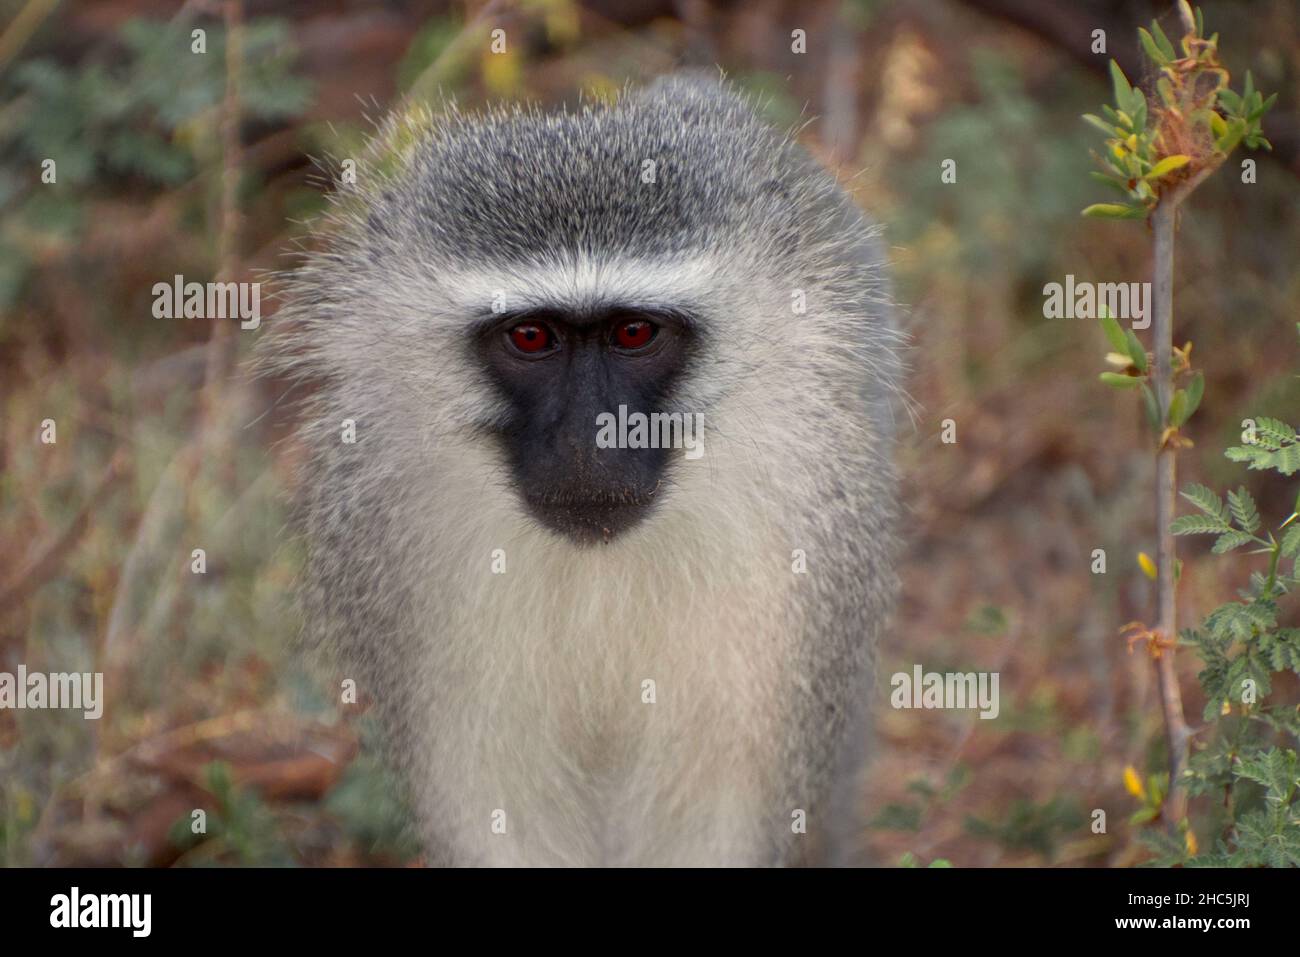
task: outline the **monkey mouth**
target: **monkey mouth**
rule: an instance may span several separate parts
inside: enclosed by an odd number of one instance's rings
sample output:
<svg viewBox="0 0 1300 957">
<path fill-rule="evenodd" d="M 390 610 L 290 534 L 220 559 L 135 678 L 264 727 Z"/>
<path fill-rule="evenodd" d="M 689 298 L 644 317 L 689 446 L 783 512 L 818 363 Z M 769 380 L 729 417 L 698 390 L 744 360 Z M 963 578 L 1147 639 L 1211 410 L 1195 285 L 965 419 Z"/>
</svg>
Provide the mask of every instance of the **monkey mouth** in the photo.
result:
<svg viewBox="0 0 1300 957">
<path fill-rule="evenodd" d="M 619 490 L 597 495 L 575 495 L 562 492 L 524 496 L 528 511 L 544 526 L 582 547 L 609 543 L 641 522 L 649 515 L 656 503 L 659 487 L 657 483 L 654 488 L 647 491 Z"/>
</svg>

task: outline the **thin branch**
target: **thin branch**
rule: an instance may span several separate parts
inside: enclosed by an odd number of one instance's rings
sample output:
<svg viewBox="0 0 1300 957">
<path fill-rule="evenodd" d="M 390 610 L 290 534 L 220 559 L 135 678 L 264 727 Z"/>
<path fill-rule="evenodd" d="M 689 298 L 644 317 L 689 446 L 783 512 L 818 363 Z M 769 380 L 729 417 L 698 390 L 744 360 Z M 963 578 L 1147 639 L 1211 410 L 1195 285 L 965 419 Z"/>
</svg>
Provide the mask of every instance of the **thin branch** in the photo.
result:
<svg viewBox="0 0 1300 957">
<path fill-rule="evenodd" d="M 58 0 L 29 0 L 0 35 L 0 70 L 4 69 L 22 50 L 31 38 L 58 5 Z"/>
<path fill-rule="evenodd" d="M 240 105 L 240 87 L 242 60 L 242 0 L 224 0 L 226 89 L 220 115 L 221 179 L 217 260 L 219 281 L 235 282 L 239 273 L 240 221 L 238 190 L 241 170 Z M 204 415 L 210 419 L 215 415 L 223 385 L 229 373 L 234 343 L 232 323 L 214 320 L 211 332 L 205 388 Z"/>
<path fill-rule="evenodd" d="M 1157 631 L 1163 638 L 1156 664 L 1170 766 L 1170 788 L 1165 813 L 1166 821 L 1174 827 L 1187 816 L 1187 794 L 1182 779 L 1187 766 L 1190 736 L 1174 664 L 1177 634 L 1176 607 L 1177 579 L 1177 553 L 1173 529 L 1177 497 L 1177 442 L 1161 442 L 1157 454 L 1157 586 L 1158 602 Z M 1179 208 L 1192 191 L 1221 165 L 1225 157 L 1219 155 L 1206 162 L 1194 175 L 1162 196 L 1150 220 L 1154 235 L 1153 342 L 1156 393 L 1161 422 L 1166 422 L 1174 388 L 1172 364 L 1173 336 L 1172 290 L 1175 235 Z"/>
<path fill-rule="evenodd" d="M 1187 763 L 1189 737 L 1175 668 L 1177 560 L 1173 525 L 1176 501 L 1176 442 L 1162 442 L 1157 453 L 1156 519 L 1158 542 L 1158 607 L 1157 630 L 1166 639 L 1158 653 L 1156 665 L 1170 761 L 1170 787 L 1165 817 L 1172 825 L 1186 816 L 1186 790 L 1181 780 Z M 1153 288 L 1155 379 L 1161 422 L 1166 421 L 1173 392 L 1172 350 L 1172 292 L 1174 235 L 1179 197 L 1176 193 L 1161 200 L 1152 217 L 1155 244 Z"/>
</svg>

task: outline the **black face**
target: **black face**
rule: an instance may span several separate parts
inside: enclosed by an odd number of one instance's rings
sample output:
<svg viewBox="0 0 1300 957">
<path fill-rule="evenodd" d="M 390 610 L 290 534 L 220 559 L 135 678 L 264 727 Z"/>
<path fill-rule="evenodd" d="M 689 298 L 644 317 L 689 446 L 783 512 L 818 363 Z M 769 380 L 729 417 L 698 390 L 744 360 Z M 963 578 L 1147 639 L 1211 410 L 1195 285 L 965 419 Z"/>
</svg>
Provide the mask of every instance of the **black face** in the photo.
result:
<svg viewBox="0 0 1300 957">
<path fill-rule="evenodd" d="M 608 309 L 585 315 L 544 310 L 502 317 L 480 335 L 477 345 L 483 362 L 509 402 L 512 414 L 500 433 L 520 494 L 530 512 L 542 523 L 581 544 L 606 543 L 644 518 L 655 504 L 672 450 L 661 448 L 602 448 L 598 443 L 598 417 L 606 413 L 617 417 L 622 405 L 628 415 L 657 413 L 687 361 L 692 335 L 689 319 L 673 313 Z"/>
</svg>

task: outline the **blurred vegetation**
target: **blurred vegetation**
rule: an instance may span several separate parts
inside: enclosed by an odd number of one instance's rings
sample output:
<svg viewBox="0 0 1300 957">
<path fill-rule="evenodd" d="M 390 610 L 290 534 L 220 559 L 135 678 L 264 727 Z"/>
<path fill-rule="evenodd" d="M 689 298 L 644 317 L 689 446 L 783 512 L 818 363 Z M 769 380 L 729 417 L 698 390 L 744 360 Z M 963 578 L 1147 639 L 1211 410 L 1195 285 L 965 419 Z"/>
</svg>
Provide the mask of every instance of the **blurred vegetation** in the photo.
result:
<svg viewBox="0 0 1300 957">
<path fill-rule="evenodd" d="M 1252 496 L 1243 485 L 1224 498 L 1204 485 L 1191 484 L 1181 493 L 1198 511 L 1175 518 L 1175 465 L 1179 451 L 1194 446 L 1186 434 L 1204 396 L 1205 374 L 1193 365 L 1193 343 L 1176 338 L 1172 299 L 1159 303 L 1160 289 L 1172 290 L 1171 264 L 1179 212 L 1198 185 L 1228 162 L 1237 146 L 1271 149 L 1261 122 L 1278 97 L 1256 91 L 1249 69 L 1240 94 L 1231 88 L 1229 71 L 1218 55 L 1219 34 L 1208 32 L 1201 11 L 1180 0 L 1177 50 L 1158 22 L 1138 31 L 1144 52 L 1158 72 L 1150 112 L 1145 92 L 1132 86 L 1115 60 L 1110 62 L 1115 104 L 1083 119 L 1107 135 L 1104 154 L 1094 154 L 1105 171 L 1092 176 L 1119 192 L 1125 201 L 1088 206 L 1083 215 L 1149 221 L 1157 251 L 1162 243 L 1172 254 L 1153 278 L 1151 360 L 1138 336 L 1103 309 L 1100 321 L 1111 348 L 1101 382 L 1140 397 L 1156 455 L 1166 469 L 1157 480 L 1158 561 L 1140 552 L 1139 563 L 1163 595 L 1151 626 L 1137 620 L 1125 626 L 1131 644 L 1140 643 L 1160 673 L 1159 689 L 1168 745 L 1166 773 L 1149 775 L 1145 787 L 1135 768 L 1125 769 L 1126 788 L 1143 803 L 1129 823 L 1153 823 L 1141 837 L 1158 851 L 1155 863 L 1195 866 L 1300 866 L 1300 828 L 1292 806 L 1300 787 L 1295 745 L 1300 739 L 1297 697 L 1272 693 L 1275 679 L 1300 675 L 1300 629 L 1278 627 L 1279 603 L 1300 582 L 1295 565 L 1300 554 L 1300 494 L 1290 515 L 1278 525 L 1280 539 L 1267 530 Z M 1249 588 L 1208 615 L 1201 629 L 1178 629 L 1174 619 L 1182 560 L 1176 557 L 1175 535 L 1213 534 L 1215 555 L 1254 545 L 1253 554 L 1267 556 L 1267 571 L 1251 571 Z M 1264 415 L 1244 421 L 1243 445 L 1227 449 L 1226 458 L 1287 477 L 1300 470 L 1300 446 L 1293 426 Z M 1180 645 L 1196 653 L 1204 666 L 1198 677 L 1205 702 L 1201 725 L 1188 728 L 1175 663 Z M 1188 813 L 1188 794 L 1223 796 Z M 1213 850 L 1202 853 L 1199 833 L 1217 835 Z M 1248 184 L 1254 160 L 1245 160 L 1240 180 Z"/>
<path fill-rule="evenodd" d="M 12 306 L 45 244 L 74 244 L 84 229 L 88 204 L 104 195 L 138 188 L 179 187 L 218 159 L 214 117 L 225 91 L 225 36 L 213 28 L 205 55 L 189 55 L 191 39 L 187 25 L 137 19 L 122 24 L 113 56 L 65 64 L 45 55 L 23 60 L 0 77 L 0 97 L 6 104 L 0 131 L 0 213 L 5 219 L 5 235 L 0 237 L 0 307 Z M 261 19 L 247 24 L 242 49 L 247 65 L 239 86 L 243 112 L 249 120 L 273 120 L 298 115 L 310 100 L 310 83 L 292 73 L 291 25 L 280 19 Z M 57 190 L 41 189 L 37 173 L 46 159 L 54 159 Z"/>
<path fill-rule="evenodd" d="M 689 63 L 722 64 L 779 125 L 802 126 L 801 137 L 883 222 L 916 346 L 909 390 L 919 411 L 902 453 L 910 514 L 903 605 L 881 655 L 882 678 L 923 661 L 928 669 L 1001 672 L 1002 716 L 880 710 L 877 769 L 864 799 L 876 824 L 861 838 L 877 860 L 906 865 L 1135 865 L 1158 855 L 1138 840 L 1123 769 L 1162 766 L 1148 662 L 1130 654 L 1115 628 L 1151 607 L 1150 584 L 1129 557 L 1151 535 L 1149 462 L 1134 455 L 1142 417 L 1107 397 L 1077 360 L 1096 346 L 1093 324 L 1043 319 L 1042 286 L 1070 274 L 1108 282 L 1146 279 L 1145 237 L 1077 217 L 1090 195 L 1087 127 L 1077 119 L 1101 96 L 1107 77 L 1049 35 L 991 16 L 980 2 L 894 0 L 630 7 L 559 0 L 497 4 L 248 2 L 239 90 L 238 263 L 221 262 L 225 27 L 200 6 L 162 9 L 132 0 L 63 4 L 21 38 L 13 31 L 28 3 L 0 4 L 0 283 L 0 596 L 17 584 L 23 593 L 0 607 L 0 669 L 105 671 L 109 707 L 98 723 L 69 712 L 0 712 L 0 863 L 399 864 L 418 859 L 393 780 L 370 755 L 364 709 L 333 706 L 293 660 L 297 616 L 288 598 L 300 556 L 287 516 L 297 454 L 288 385 L 239 377 L 208 407 L 209 323 L 151 318 L 150 286 L 177 273 L 202 282 L 227 269 L 249 279 L 292 265 L 283 252 L 306 240 L 328 182 L 318 169 L 359 152 L 373 121 L 398 104 L 453 94 L 469 107 L 502 97 L 570 104 Z M 1236 443 L 1242 418 L 1299 409 L 1296 170 L 1285 163 L 1286 136 L 1250 187 L 1227 175 L 1205 183 L 1179 238 L 1179 325 L 1211 362 L 1184 478 L 1219 487 L 1239 481 L 1239 469 L 1215 451 Z M 1278 129 L 1295 128 L 1300 55 L 1293 2 L 1222 3 L 1205 6 L 1262 89 L 1279 90 Z M 1181 592 L 1187 622 L 1229 599 L 1258 567 L 1224 568 L 1190 547 Z M 1294 493 L 1262 472 L 1250 487 L 1262 514 L 1287 515 Z M 1150 16 L 1147 3 L 1109 3 L 1127 33 Z M 504 55 L 488 51 L 488 33 L 498 25 L 512 38 Z M 1089 574 L 1090 553 L 1100 546 L 1111 556 L 1106 575 Z M 58 423 L 57 445 L 36 441 L 43 419 Z M 958 422 L 957 444 L 939 444 L 939 422 Z M 792 29 L 808 31 L 808 54 L 790 52 Z M 1092 809 L 1108 810 L 1108 833 L 1091 832 Z M 206 30 L 207 53 L 191 54 L 191 30 Z M 943 160 L 957 159 L 957 183 L 940 183 Z M 193 548 L 207 554 L 205 575 L 190 573 Z M 56 158 L 57 182 L 41 182 L 41 163 Z M 207 833 L 192 833 L 192 810 L 206 810 Z M 1285 677 L 1272 692 L 1295 700 L 1295 682 Z M 233 336 L 242 355 L 259 333 Z"/>
</svg>

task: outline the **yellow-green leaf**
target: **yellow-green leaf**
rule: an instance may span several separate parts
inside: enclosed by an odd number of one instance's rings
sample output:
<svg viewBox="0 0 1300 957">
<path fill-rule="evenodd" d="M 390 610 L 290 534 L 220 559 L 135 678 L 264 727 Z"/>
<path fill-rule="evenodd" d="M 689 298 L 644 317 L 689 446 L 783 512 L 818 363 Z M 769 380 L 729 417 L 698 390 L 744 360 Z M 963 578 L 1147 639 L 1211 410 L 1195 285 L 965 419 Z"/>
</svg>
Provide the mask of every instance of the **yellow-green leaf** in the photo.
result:
<svg viewBox="0 0 1300 957">
<path fill-rule="evenodd" d="M 1168 156 L 1156 163 L 1147 175 L 1147 179 L 1157 179 L 1188 164 L 1190 160 L 1189 156 L 1182 154 Z"/>
<path fill-rule="evenodd" d="M 1145 218 L 1146 210 L 1142 207 L 1135 207 L 1122 204 L 1102 203 L 1090 205 L 1081 212 L 1083 216 L 1098 218 L 1125 219 L 1134 219 Z"/>
<path fill-rule="evenodd" d="M 1092 114 L 1083 114 L 1081 119 L 1103 132 L 1109 136 L 1115 136 L 1117 131 L 1113 125 Z"/>
</svg>

